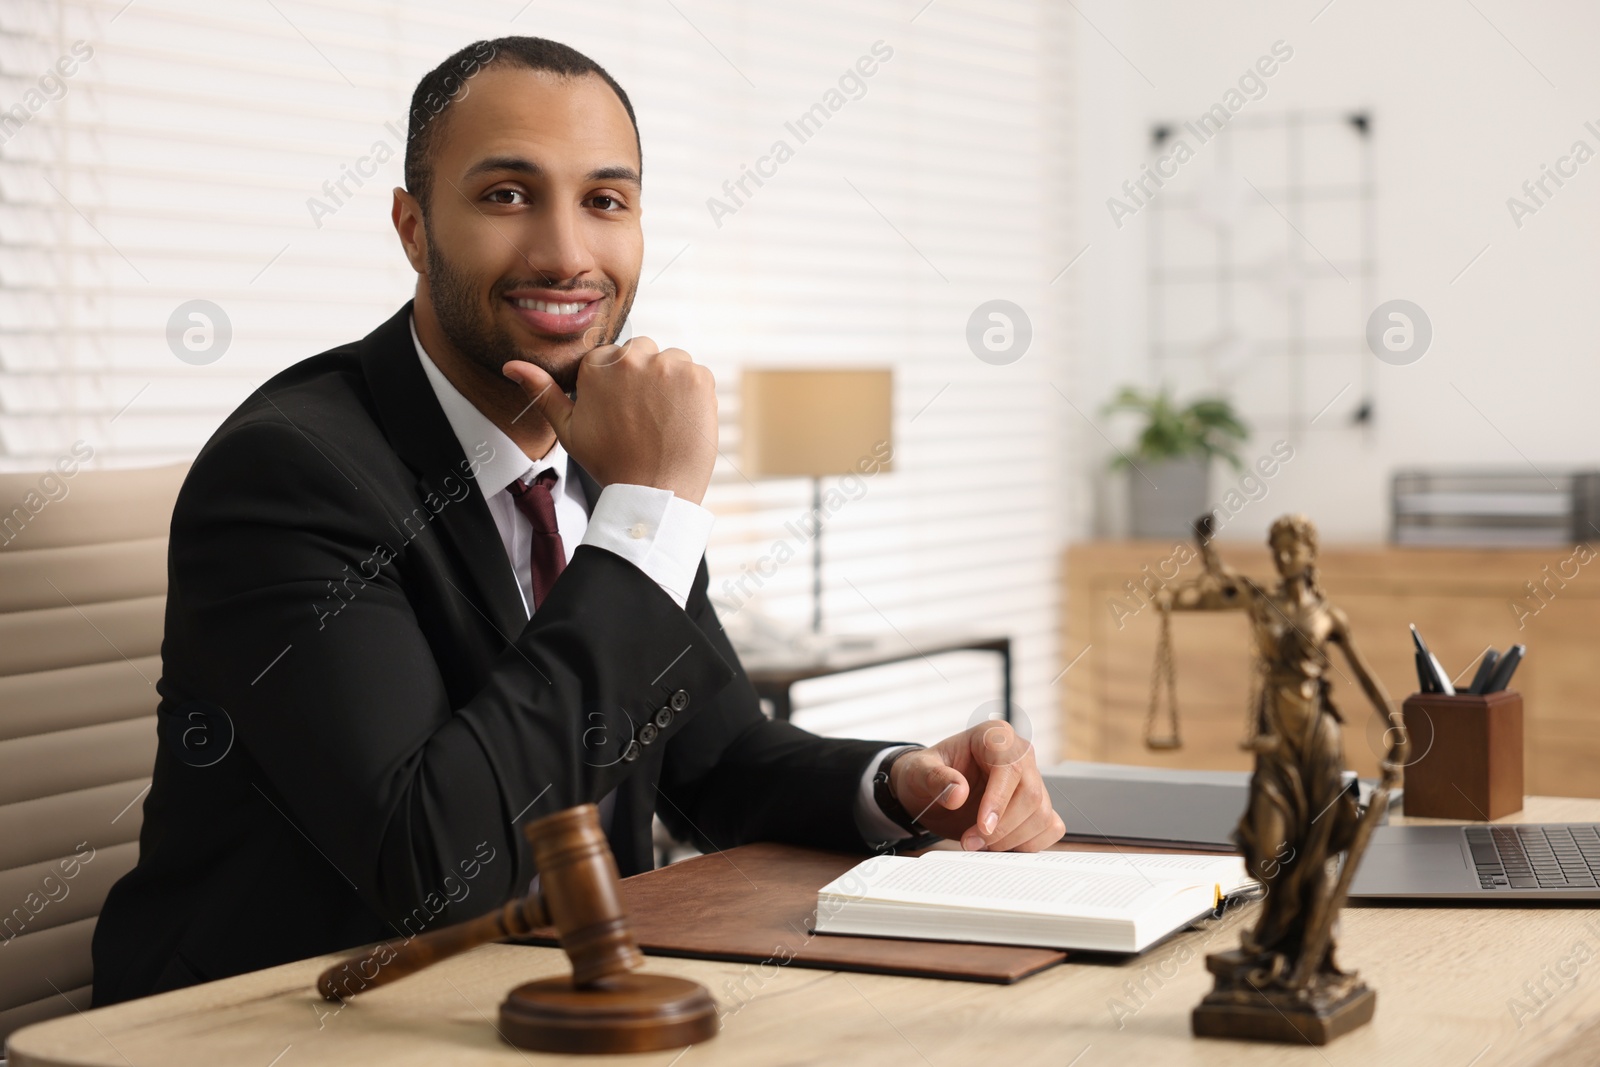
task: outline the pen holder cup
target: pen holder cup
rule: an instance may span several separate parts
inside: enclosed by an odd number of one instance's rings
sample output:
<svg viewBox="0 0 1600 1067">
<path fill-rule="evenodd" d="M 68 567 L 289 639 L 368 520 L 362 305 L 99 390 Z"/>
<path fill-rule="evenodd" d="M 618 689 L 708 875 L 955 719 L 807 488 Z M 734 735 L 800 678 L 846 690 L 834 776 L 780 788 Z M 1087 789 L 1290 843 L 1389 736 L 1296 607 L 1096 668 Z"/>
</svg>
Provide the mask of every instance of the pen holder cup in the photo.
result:
<svg viewBox="0 0 1600 1067">
<path fill-rule="evenodd" d="M 1485 694 L 1414 694 L 1403 701 L 1402 714 L 1412 746 L 1404 772 L 1403 810 L 1405 815 L 1478 821 L 1492 820 L 1523 809 L 1523 706 L 1521 694 L 1512 690 Z"/>
</svg>

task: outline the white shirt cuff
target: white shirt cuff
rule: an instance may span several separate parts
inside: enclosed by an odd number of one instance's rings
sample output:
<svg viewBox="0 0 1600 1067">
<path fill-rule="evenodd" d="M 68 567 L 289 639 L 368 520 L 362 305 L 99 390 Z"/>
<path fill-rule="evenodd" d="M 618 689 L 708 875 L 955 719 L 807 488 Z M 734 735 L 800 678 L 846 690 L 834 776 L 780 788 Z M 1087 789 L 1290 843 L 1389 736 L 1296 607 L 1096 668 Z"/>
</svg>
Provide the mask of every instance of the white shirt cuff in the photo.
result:
<svg viewBox="0 0 1600 1067">
<path fill-rule="evenodd" d="M 604 549 L 627 559 L 654 581 L 683 609 L 708 543 L 714 516 L 710 511 L 663 489 L 631 484 L 612 484 L 603 488 L 591 514 L 581 543 Z"/>
<path fill-rule="evenodd" d="M 871 846 L 901 841 L 914 836 L 884 813 L 874 797 L 874 777 L 879 766 L 886 756 L 896 751 L 921 747 L 916 745 L 894 745 L 885 748 L 874 755 L 864 772 L 859 784 L 854 814 L 856 826 L 863 840 Z"/>
</svg>

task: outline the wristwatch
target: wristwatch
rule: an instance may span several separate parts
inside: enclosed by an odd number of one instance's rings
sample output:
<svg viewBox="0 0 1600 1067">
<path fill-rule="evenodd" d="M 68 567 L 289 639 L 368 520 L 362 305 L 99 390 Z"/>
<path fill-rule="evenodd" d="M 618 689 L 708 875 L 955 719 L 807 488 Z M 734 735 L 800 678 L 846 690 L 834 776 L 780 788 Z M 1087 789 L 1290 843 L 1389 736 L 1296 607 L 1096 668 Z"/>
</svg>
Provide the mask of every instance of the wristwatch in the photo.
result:
<svg viewBox="0 0 1600 1067">
<path fill-rule="evenodd" d="M 902 844 L 907 848 L 922 848 L 940 839 L 916 821 L 916 817 L 909 812 L 894 794 L 891 788 L 891 767 L 901 757 L 909 753 L 920 750 L 925 746 L 913 746 L 892 751 L 884 757 L 873 777 L 873 799 L 886 816 L 913 836 L 914 840 Z"/>
</svg>

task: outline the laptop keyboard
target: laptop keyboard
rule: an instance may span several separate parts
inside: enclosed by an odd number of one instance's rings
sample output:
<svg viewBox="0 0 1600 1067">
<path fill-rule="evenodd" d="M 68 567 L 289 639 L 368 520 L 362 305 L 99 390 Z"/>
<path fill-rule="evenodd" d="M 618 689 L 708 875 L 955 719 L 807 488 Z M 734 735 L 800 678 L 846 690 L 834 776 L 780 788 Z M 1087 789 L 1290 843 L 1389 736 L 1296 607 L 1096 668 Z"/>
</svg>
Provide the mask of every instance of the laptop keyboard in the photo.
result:
<svg viewBox="0 0 1600 1067">
<path fill-rule="evenodd" d="M 1600 824 L 1573 824 L 1569 825 L 1516 825 L 1464 828 L 1482 889 L 1525 889 L 1596 888 L 1600 872 Z"/>
</svg>

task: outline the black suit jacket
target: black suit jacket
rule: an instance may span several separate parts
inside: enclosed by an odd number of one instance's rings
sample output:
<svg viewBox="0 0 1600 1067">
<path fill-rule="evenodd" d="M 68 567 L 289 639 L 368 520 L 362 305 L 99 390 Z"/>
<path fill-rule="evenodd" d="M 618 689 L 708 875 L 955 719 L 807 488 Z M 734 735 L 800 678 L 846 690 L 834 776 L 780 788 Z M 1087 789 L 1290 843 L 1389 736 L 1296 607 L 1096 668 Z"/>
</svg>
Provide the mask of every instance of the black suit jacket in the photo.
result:
<svg viewBox="0 0 1600 1067">
<path fill-rule="evenodd" d="M 764 838 L 830 848 L 865 849 L 852 818 L 858 780 L 882 742 L 822 739 L 784 722 L 767 721 L 709 602 L 703 560 L 685 610 L 627 560 L 583 545 L 530 621 L 483 494 L 472 475 L 488 444 L 465 456 L 426 379 L 409 333 L 410 303 L 363 340 L 309 358 L 274 377 L 233 412 L 198 455 L 173 511 L 154 785 L 145 800 L 139 864 L 111 889 L 93 938 L 96 1006 L 456 922 L 523 894 L 535 872 L 521 824 L 618 789 L 610 840 L 624 875 L 651 867 L 651 814 L 707 851 Z"/>
</svg>

